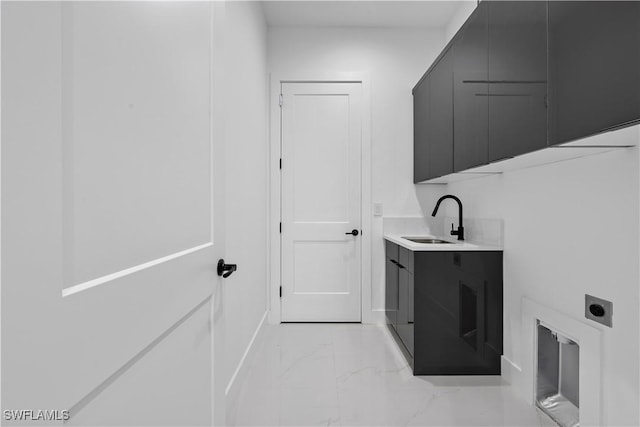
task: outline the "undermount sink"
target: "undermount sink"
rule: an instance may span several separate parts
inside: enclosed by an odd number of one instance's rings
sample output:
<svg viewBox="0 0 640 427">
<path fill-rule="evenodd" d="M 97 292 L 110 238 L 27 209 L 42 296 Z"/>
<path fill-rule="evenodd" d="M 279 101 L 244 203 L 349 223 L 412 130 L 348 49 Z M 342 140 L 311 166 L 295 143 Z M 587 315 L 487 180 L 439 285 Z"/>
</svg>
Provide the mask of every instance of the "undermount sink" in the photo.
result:
<svg viewBox="0 0 640 427">
<path fill-rule="evenodd" d="M 453 242 L 451 242 L 435 238 L 430 238 L 408 237 L 402 237 L 402 238 L 416 243 L 427 244 L 453 244 Z"/>
</svg>

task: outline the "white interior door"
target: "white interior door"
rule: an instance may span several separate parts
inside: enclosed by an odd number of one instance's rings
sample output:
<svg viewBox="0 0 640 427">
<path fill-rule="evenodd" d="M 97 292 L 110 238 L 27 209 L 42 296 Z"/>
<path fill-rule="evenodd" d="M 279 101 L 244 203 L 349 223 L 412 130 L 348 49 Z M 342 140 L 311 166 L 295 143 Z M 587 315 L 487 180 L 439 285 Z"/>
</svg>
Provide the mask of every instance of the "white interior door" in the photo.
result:
<svg viewBox="0 0 640 427">
<path fill-rule="evenodd" d="M 214 114 L 217 107 L 214 101 L 215 6 L 198 2 L 2 2 L 2 404 L 4 424 L 62 425 L 97 425 L 210 425 L 224 407 L 222 385 L 211 381 L 219 366 L 220 331 L 223 316 L 216 265 L 224 246 L 220 174 L 223 162 Z"/>
<path fill-rule="evenodd" d="M 282 321 L 334 321 L 361 322 L 361 151 L 362 140 L 361 83 L 282 83 L 282 90 L 282 238 Z"/>
</svg>

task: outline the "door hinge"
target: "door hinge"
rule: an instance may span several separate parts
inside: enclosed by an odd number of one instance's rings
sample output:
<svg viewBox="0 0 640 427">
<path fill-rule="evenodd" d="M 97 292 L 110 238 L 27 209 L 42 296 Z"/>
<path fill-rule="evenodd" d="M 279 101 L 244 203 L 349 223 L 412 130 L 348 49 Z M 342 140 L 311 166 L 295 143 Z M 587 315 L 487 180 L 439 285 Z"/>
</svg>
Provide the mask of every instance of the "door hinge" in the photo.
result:
<svg viewBox="0 0 640 427">
<path fill-rule="evenodd" d="M 282 224 L 280 221 L 279 226 L 279 232 L 282 233 Z"/>
<path fill-rule="evenodd" d="M 280 94 L 279 97 L 279 106 L 282 107 L 283 103 L 283 94 Z"/>
<path fill-rule="evenodd" d="M 282 158 L 280 158 L 279 161 L 279 168 L 282 169 Z"/>
<path fill-rule="evenodd" d="M 282 286 L 280 286 L 279 291 L 279 295 L 281 299 L 282 296 Z"/>
</svg>

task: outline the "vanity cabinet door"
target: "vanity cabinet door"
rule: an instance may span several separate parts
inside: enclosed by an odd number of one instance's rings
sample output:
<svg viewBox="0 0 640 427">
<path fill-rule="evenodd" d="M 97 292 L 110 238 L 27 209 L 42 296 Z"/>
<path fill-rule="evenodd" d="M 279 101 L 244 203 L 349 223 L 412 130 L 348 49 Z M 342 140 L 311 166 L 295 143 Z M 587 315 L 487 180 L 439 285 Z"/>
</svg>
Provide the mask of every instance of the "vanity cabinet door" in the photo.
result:
<svg viewBox="0 0 640 427">
<path fill-rule="evenodd" d="M 453 69 L 454 143 L 454 155 L 453 170 L 457 172 L 487 163 L 488 157 L 488 30 L 488 2 L 481 2 L 457 35 L 452 47 L 454 64 Z"/>
<path fill-rule="evenodd" d="M 395 261 L 388 258 L 386 258 L 385 273 L 385 312 L 387 325 L 395 329 L 397 321 L 398 301 L 398 273 L 399 269 Z"/>
<path fill-rule="evenodd" d="M 437 252 L 415 252 L 414 273 L 415 308 L 414 339 L 414 375 L 453 375 L 500 374 L 500 357 L 502 350 L 502 252 Z"/>
<path fill-rule="evenodd" d="M 414 339 L 413 320 L 413 276 L 408 269 L 403 266 L 399 268 L 398 277 L 398 309 L 397 316 L 396 331 L 411 356 L 413 356 Z"/>
<path fill-rule="evenodd" d="M 478 363 L 475 349 L 460 338 L 460 324 L 459 279 L 457 272 L 453 265 L 451 252 L 434 252 L 417 252 L 415 262 L 415 286 L 414 363 L 414 375 L 460 375 L 478 373 Z"/>
<path fill-rule="evenodd" d="M 414 284 L 413 279 L 414 253 L 407 249 L 385 239 L 386 272 L 385 283 L 385 310 L 386 324 L 396 332 L 399 345 L 404 345 L 405 349 L 400 349 L 409 354 L 409 358 L 413 358 L 413 348 L 414 336 L 413 325 L 414 317 L 413 288 Z"/>
<path fill-rule="evenodd" d="M 557 144 L 577 139 L 632 122 L 640 120 L 640 1 L 549 1 L 549 69 L 550 89 L 549 118 L 550 144 Z"/>
<path fill-rule="evenodd" d="M 470 275 L 461 274 L 457 284 L 458 286 L 458 336 L 465 344 L 469 346 L 466 350 L 472 349 L 480 359 L 482 358 L 485 329 L 485 307 L 484 303 L 485 299 L 485 282 L 482 280 Z"/>
<path fill-rule="evenodd" d="M 487 367 L 499 373 L 501 365 L 501 356 L 503 352 L 503 262 L 502 252 L 487 252 L 482 254 L 484 269 L 484 273 L 482 277 L 484 282 L 485 326 L 483 348 L 483 358 Z"/>
<path fill-rule="evenodd" d="M 547 3 L 539 1 L 494 1 L 488 2 L 488 76 L 489 80 L 488 113 L 488 162 L 495 161 L 538 150 L 547 146 L 547 112 L 546 107 L 547 81 Z"/>
<path fill-rule="evenodd" d="M 459 314 L 460 321 L 459 332 L 461 339 L 477 351 L 478 363 L 488 369 L 499 372 L 501 363 L 503 332 L 503 309 L 502 252 L 453 252 L 454 264 L 458 271 L 459 283 Z"/>
</svg>

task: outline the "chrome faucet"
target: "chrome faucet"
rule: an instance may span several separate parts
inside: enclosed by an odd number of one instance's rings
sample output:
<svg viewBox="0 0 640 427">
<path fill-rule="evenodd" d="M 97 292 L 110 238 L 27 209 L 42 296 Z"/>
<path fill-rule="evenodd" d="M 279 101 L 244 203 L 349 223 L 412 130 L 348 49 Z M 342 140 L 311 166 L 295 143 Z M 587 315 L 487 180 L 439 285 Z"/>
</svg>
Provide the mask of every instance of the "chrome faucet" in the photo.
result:
<svg viewBox="0 0 640 427">
<path fill-rule="evenodd" d="M 454 200 L 458 203 L 459 211 L 459 225 L 456 231 L 453 228 L 453 224 L 450 226 L 452 227 L 451 231 L 451 235 L 458 236 L 458 240 L 464 240 L 463 214 L 463 209 L 462 204 L 459 198 L 453 195 L 446 195 L 439 198 L 431 216 L 435 217 L 441 202 L 444 200 L 449 198 Z"/>
</svg>

